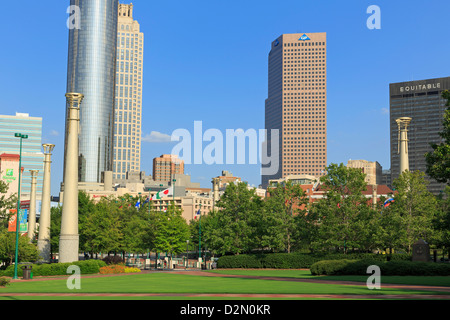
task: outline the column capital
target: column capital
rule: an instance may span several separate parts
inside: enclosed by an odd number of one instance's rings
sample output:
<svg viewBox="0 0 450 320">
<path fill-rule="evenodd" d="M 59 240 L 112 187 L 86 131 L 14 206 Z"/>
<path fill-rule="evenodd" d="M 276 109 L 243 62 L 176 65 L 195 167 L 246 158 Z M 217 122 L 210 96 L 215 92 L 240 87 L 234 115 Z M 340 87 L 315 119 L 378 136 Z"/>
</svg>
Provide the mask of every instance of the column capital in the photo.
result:
<svg viewBox="0 0 450 320">
<path fill-rule="evenodd" d="M 44 154 L 50 154 L 51 156 L 51 153 L 53 150 L 55 146 L 54 144 L 44 144 L 42 145 L 44 149 Z"/>
</svg>

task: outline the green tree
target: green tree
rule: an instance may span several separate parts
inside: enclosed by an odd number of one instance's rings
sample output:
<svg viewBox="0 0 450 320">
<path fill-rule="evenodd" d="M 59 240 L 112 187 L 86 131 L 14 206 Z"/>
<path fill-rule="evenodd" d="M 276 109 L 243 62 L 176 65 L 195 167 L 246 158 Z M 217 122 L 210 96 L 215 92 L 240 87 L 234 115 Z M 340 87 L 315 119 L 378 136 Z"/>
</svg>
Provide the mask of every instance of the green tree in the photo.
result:
<svg viewBox="0 0 450 320">
<path fill-rule="evenodd" d="M 386 210 L 386 214 L 392 218 L 395 224 L 393 224 L 394 230 L 389 232 L 395 239 L 395 244 L 410 253 L 413 243 L 420 239 L 430 242 L 433 238 L 433 222 L 437 213 L 438 207 L 437 201 L 434 195 L 427 190 L 428 183 L 425 179 L 425 173 L 418 171 L 411 172 L 405 170 L 393 183 L 396 193 L 394 198 L 395 202 L 389 206 L 389 210 Z M 385 227 L 389 228 L 389 223 Z"/>
<path fill-rule="evenodd" d="M 435 218 L 433 226 L 435 233 L 434 237 L 437 247 L 445 248 L 450 249 L 450 188 L 448 185 L 443 193 L 438 198 L 438 209 Z"/>
<path fill-rule="evenodd" d="M 439 182 L 446 183 L 450 186 L 450 92 L 446 90 L 442 93 L 442 97 L 447 100 L 446 106 L 448 106 L 445 112 L 443 122 L 443 131 L 439 133 L 443 140 L 443 142 L 439 144 L 435 143 L 431 144 L 433 151 L 425 154 L 426 161 L 427 167 L 426 171 L 428 175 L 434 179 Z"/>
<path fill-rule="evenodd" d="M 205 237 L 209 248 L 222 255 L 227 253 L 238 254 L 248 252 L 254 248 L 255 244 L 256 221 L 262 213 L 263 207 L 262 199 L 256 193 L 254 189 L 249 189 L 245 183 L 238 183 L 236 184 L 229 184 L 226 188 L 220 200 L 216 203 L 217 211 L 211 213 L 211 224 L 215 227 L 204 230 L 208 230 Z M 202 221 L 202 231 L 203 229 L 203 219 Z"/>
<path fill-rule="evenodd" d="M 13 194 L 8 197 L 7 198 L 6 194 L 8 191 L 8 183 L 2 180 L 0 180 L 0 231 L 7 228 L 8 226 L 8 222 L 10 218 L 11 214 L 9 214 L 9 210 L 11 209 L 15 209 L 17 206 L 17 194 Z"/>
<path fill-rule="evenodd" d="M 258 228 L 262 247 L 267 247 L 274 250 L 283 250 L 290 253 L 293 246 L 297 244 L 300 235 L 295 222 L 295 217 L 299 215 L 305 216 L 308 200 L 304 191 L 300 185 L 293 184 L 290 180 L 283 184 L 278 184 L 274 187 L 268 190 L 268 196 L 264 204 L 265 208 L 264 213 L 259 221 Z"/>
<path fill-rule="evenodd" d="M 186 248 L 186 240 L 188 240 L 190 236 L 189 232 L 189 228 L 186 221 L 182 216 L 182 212 L 172 203 L 166 212 L 153 212 L 152 222 L 153 242 L 153 248 L 158 252 L 163 252 L 170 253 L 172 261 L 173 254 L 185 252 Z"/>
<path fill-rule="evenodd" d="M 63 207 L 60 206 L 56 207 L 51 207 L 50 230 L 50 240 L 51 256 L 52 254 L 59 251 L 59 242 L 61 227 L 62 208 Z"/>
<path fill-rule="evenodd" d="M 83 207 L 83 223 L 79 228 L 80 236 L 83 240 L 79 247 L 84 251 L 92 253 L 118 251 L 120 250 L 120 242 L 122 238 L 120 219 L 119 215 L 117 212 L 118 208 L 115 207 L 110 200 L 103 198 L 96 204 L 89 200 L 88 202 L 82 195 Z M 89 211 L 84 211 L 88 207 Z"/>
<path fill-rule="evenodd" d="M 356 248 L 366 250 L 372 245 L 375 231 L 372 223 L 375 219 L 372 208 L 370 208 L 367 200 L 363 193 L 367 188 L 367 184 L 365 180 L 365 175 L 361 170 L 354 168 L 348 168 L 341 163 L 340 165 L 332 164 L 327 168 L 327 174 L 321 178 L 321 187 L 325 192 L 324 198 L 312 205 L 310 210 L 308 220 L 317 222 L 317 230 L 315 230 L 315 239 L 313 239 L 311 245 L 313 249 L 329 249 L 333 248 L 347 253 L 349 249 Z"/>
<path fill-rule="evenodd" d="M 122 238 L 120 242 L 120 246 L 123 252 L 146 253 L 150 247 L 149 238 L 150 228 L 149 215 L 146 206 L 138 210 L 134 206 L 129 208 L 123 208 L 119 209 Z"/>
<path fill-rule="evenodd" d="M 15 258 L 16 238 L 15 233 L 10 233 L 5 229 L 0 232 L 0 261 L 7 266 L 11 265 L 14 262 Z M 33 262 L 37 260 L 39 256 L 39 253 L 36 245 L 30 242 L 27 236 L 24 235 L 19 237 L 18 262 Z"/>
</svg>

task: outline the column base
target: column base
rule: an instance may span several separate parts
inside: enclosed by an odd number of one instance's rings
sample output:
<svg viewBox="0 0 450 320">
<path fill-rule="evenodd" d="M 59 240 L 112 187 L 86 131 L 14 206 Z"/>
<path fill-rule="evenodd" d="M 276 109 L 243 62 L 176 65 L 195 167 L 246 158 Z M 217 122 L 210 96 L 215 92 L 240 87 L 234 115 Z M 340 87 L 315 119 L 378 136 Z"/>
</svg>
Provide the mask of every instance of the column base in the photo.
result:
<svg viewBox="0 0 450 320">
<path fill-rule="evenodd" d="M 50 240 L 46 239 L 38 239 L 37 244 L 38 250 L 40 253 L 40 261 L 44 262 L 45 263 L 50 263 Z"/>
<path fill-rule="evenodd" d="M 62 263 L 67 263 L 74 262 L 79 260 L 79 235 L 65 235 L 61 234 L 60 236 L 59 247 L 59 262 Z"/>
</svg>

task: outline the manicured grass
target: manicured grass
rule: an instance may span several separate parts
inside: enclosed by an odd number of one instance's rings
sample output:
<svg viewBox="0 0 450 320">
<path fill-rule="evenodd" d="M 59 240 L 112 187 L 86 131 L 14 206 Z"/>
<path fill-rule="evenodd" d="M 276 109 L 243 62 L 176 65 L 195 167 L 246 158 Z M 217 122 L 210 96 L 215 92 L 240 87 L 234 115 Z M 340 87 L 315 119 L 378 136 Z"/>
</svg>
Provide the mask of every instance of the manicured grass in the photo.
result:
<svg viewBox="0 0 450 320">
<path fill-rule="evenodd" d="M 382 288 L 381 290 L 370 290 L 363 286 L 346 286 L 330 284 L 322 284 L 267 280 L 235 278 L 198 276 L 186 274 L 173 274 L 169 273 L 155 273 L 97 278 L 81 278 L 81 290 L 69 290 L 66 286 L 66 280 L 55 280 L 28 282 L 15 282 L 5 288 L 0 288 L 0 299 L 3 293 L 105 293 L 146 293 L 179 294 L 197 293 L 216 294 L 226 293 L 237 294 L 333 294 L 372 295 L 399 294 L 433 294 L 433 292 Z M 282 276 L 287 274 L 283 269 L 270 275 L 275 276 Z M 84 299 L 82 298 L 70 297 L 73 299 Z"/>
<path fill-rule="evenodd" d="M 236 275 L 243 275 L 256 276 L 271 277 L 273 276 L 278 277 L 299 278 L 321 280 L 354 281 L 359 282 L 366 282 L 369 275 L 367 276 L 312 276 L 309 270 L 272 270 L 263 269 L 259 270 L 231 269 L 226 270 L 213 270 L 208 272 L 215 272 L 213 273 Z M 437 286 L 450 287 L 450 276 L 385 276 L 381 275 L 381 283 L 392 284 L 420 285 L 429 286 Z"/>
</svg>

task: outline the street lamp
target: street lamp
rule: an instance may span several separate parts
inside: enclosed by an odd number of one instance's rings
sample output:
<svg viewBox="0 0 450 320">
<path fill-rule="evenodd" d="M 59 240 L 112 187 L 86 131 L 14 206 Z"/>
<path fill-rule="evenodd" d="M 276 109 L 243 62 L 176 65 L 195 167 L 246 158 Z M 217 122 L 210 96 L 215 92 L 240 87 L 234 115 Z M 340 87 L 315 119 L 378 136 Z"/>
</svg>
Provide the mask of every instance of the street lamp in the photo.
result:
<svg viewBox="0 0 450 320">
<path fill-rule="evenodd" d="M 21 173 L 22 167 L 21 169 L 22 151 L 22 143 L 23 139 L 28 139 L 28 135 L 24 135 L 19 133 L 15 133 L 15 137 L 20 139 L 19 163 L 19 171 L 18 192 L 17 210 L 16 215 L 16 230 L 15 251 L 15 258 L 14 275 L 13 279 L 18 279 L 18 256 L 19 236 L 19 232 L 20 224 L 19 220 L 20 206 L 20 198 L 21 190 L 20 192 L 21 184 Z"/>
<path fill-rule="evenodd" d="M 187 270 L 188 264 L 188 254 L 189 240 L 186 240 L 187 246 L 187 248 L 186 255 L 187 253 L 186 257 L 186 261 L 185 270 Z"/>
<path fill-rule="evenodd" d="M 173 193 L 172 191 L 173 195 L 174 209 L 175 211 L 175 185 L 176 179 L 174 179 L 172 180 L 173 184 Z"/>
<path fill-rule="evenodd" d="M 201 215 L 202 217 L 201 210 L 202 204 L 200 201 L 199 207 L 200 205 L 200 209 L 199 212 L 200 210 L 199 225 L 199 262 L 201 268 L 202 259 L 201 256 Z"/>
</svg>

